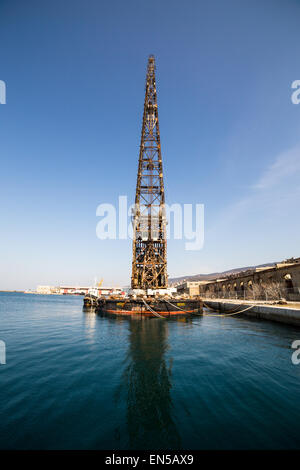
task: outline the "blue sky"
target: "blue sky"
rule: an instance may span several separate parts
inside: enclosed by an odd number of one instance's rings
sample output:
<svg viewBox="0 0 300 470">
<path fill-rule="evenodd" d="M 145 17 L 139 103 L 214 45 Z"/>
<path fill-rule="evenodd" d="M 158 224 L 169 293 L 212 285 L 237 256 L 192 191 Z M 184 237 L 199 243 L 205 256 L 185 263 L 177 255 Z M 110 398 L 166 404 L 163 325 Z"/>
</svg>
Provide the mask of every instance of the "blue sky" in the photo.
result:
<svg viewBox="0 0 300 470">
<path fill-rule="evenodd" d="M 0 0 L 0 36 L 1 50 L 0 77 L 7 85 L 7 103 L 0 106 L 1 173 L 0 289 L 34 288 L 38 284 L 90 284 L 96 276 L 104 278 L 104 285 L 129 284 L 131 264 L 131 240 L 99 240 L 96 236 L 96 207 L 103 202 L 116 204 L 119 195 L 128 195 L 129 201 L 134 199 L 147 58 L 150 53 L 156 56 L 159 113 L 167 203 L 205 203 L 205 242 L 202 251 L 184 250 L 184 241 L 169 241 L 168 246 L 168 270 L 170 276 L 219 271 L 234 267 L 274 261 L 299 255 L 300 149 L 300 106 L 291 103 L 291 83 L 300 77 L 298 45 L 300 40 L 300 2 L 268 0 L 162 1 L 90 1 L 76 0 L 29 1 Z"/>
</svg>

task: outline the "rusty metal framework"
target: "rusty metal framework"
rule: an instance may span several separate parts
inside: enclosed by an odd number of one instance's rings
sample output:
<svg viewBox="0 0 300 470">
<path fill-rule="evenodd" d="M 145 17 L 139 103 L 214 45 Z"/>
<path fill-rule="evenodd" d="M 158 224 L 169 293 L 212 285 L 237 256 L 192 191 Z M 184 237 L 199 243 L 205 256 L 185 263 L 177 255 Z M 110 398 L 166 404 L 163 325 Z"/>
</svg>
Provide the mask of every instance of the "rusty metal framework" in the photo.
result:
<svg viewBox="0 0 300 470">
<path fill-rule="evenodd" d="M 133 252 L 131 285 L 132 289 L 166 288 L 168 283 L 167 276 L 166 233 L 165 200 L 159 126 L 155 73 L 155 61 L 154 56 L 149 56 L 147 69 L 146 84 L 143 119 L 138 169 L 135 204 L 135 208 L 133 212 Z"/>
</svg>

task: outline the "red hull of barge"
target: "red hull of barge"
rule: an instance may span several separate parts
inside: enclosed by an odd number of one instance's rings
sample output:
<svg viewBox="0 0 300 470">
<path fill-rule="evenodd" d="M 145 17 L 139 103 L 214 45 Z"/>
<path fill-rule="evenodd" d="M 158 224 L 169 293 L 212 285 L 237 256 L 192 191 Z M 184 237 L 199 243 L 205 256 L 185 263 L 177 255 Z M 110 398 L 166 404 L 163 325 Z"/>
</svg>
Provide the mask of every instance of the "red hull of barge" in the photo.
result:
<svg viewBox="0 0 300 470">
<path fill-rule="evenodd" d="M 160 316 L 166 317 L 188 315 L 198 315 L 203 313 L 203 304 L 201 300 L 191 299 L 187 300 L 185 299 L 173 301 L 159 300 L 147 300 L 146 304 L 140 300 L 130 300 L 126 301 L 111 299 L 99 299 L 97 304 L 96 311 L 104 313 L 116 315 L 137 316 L 145 316 L 149 317 Z"/>
</svg>

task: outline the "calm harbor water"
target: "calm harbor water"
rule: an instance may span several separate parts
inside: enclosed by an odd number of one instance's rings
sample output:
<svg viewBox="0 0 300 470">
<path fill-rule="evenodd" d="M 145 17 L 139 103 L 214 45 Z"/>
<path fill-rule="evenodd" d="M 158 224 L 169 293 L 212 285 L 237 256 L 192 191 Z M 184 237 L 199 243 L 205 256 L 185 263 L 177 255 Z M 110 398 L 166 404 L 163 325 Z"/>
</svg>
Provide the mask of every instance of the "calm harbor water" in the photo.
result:
<svg viewBox="0 0 300 470">
<path fill-rule="evenodd" d="M 6 365 L 0 365 L 0 448 L 14 449 L 253 449 L 300 448 L 300 367 L 291 363 L 291 341 L 300 338 L 300 329 L 273 323 L 239 318 L 196 317 L 188 321 L 151 319 L 137 320 L 102 317 L 82 309 L 82 297 L 56 296 L 38 296 L 27 294 L 0 293 L 0 339 L 6 342 Z"/>
</svg>

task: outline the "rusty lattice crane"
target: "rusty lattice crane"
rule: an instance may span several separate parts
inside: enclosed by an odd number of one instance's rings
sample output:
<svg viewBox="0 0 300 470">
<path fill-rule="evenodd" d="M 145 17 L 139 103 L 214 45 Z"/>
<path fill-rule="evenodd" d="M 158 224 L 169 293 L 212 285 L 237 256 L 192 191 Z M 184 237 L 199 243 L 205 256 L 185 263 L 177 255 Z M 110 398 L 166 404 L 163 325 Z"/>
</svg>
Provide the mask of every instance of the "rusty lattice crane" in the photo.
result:
<svg viewBox="0 0 300 470">
<path fill-rule="evenodd" d="M 155 74 L 155 61 L 154 56 L 150 56 L 148 60 L 145 97 L 137 180 L 135 206 L 133 213 L 133 255 L 131 288 L 136 289 L 145 289 L 150 288 L 154 289 L 167 287 L 166 225 L 165 211 L 164 207 L 165 201 L 159 126 Z"/>
</svg>

